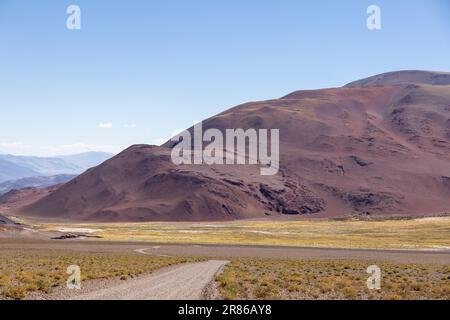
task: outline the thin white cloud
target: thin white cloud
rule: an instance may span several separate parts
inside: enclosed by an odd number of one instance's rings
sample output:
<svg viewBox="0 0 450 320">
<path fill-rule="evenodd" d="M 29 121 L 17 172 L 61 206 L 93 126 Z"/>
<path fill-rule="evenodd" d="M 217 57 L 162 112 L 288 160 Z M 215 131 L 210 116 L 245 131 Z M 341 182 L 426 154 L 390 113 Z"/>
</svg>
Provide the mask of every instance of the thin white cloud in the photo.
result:
<svg viewBox="0 0 450 320">
<path fill-rule="evenodd" d="M 0 143 L 0 151 L 6 153 L 10 153 L 14 154 L 26 152 L 27 150 L 31 149 L 31 146 L 26 144 L 22 142 L 4 142 Z"/>
<path fill-rule="evenodd" d="M 4 143 L 0 143 L 0 147 L 11 148 L 23 148 L 30 147 L 22 142 L 2 142 Z"/>
<path fill-rule="evenodd" d="M 97 126 L 101 129 L 111 129 L 113 126 L 113 124 L 111 123 L 101 123 Z"/>
</svg>

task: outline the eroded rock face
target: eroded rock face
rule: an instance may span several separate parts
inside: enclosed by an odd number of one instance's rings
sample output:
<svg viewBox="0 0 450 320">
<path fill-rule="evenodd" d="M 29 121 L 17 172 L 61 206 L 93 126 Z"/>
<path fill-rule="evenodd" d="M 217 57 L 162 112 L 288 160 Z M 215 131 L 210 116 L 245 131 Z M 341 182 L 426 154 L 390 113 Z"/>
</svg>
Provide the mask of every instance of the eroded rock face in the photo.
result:
<svg viewBox="0 0 450 320">
<path fill-rule="evenodd" d="M 21 214 L 72 219 L 110 221 L 187 220 L 224 220 L 306 214 L 316 217 L 331 217 L 351 214 L 402 215 L 423 215 L 447 212 L 450 207 L 449 185 L 450 157 L 450 80 L 449 74 L 412 71 L 386 74 L 359 81 L 342 88 L 318 90 L 298 91 L 279 99 L 247 103 L 228 110 L 203 122 L 204 129 L 215 128 L 224 133 L 227 128 L 280 129 L 280 171 L 276 176 L 266 177 L 260 175 L 260 167 L 249 165 L 189 165 L 177 166 L 172 163 L 170 155 L 174 142 L 170 141 L 160 147 L 141 145 L 132 146 L 117 156 L 71 181 L 42 199 L 17 211 Z"/>
</svg>

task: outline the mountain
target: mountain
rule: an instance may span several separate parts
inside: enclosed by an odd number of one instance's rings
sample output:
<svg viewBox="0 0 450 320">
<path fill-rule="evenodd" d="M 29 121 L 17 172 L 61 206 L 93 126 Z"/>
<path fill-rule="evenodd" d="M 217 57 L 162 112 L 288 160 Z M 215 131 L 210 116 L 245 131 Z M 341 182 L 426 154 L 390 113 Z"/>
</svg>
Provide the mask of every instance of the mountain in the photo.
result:
<svg viewBox="0 0 450 320">
<path fill-rule="evenodd" d="M 97 165 L 103 162 L 112 156 L 112 154 L 100 152 L 89 152 L 75 155 L 55 157 L 43 157 L 21 156 L 0 154 L 0 182 L 11 180 L 16 180 L 24 178 L 60 175 L 77 175 L 85 171 L 89 168 Z"/>
<path fill-rule="evenodd" d="M 77 177 L 40 200 L 17 210 L 17 214 L 63 219 L 105 221 L 196 220 L 230 220 L 235 219 L 308 215 L 315 217 L 334 217 L 348 215 L 420 216 L 448 212 L 450 207 L 450 84 L 448 74 L 436 72 L 405 71 L 385 74 L 357 81 L 341 88 L 297 91 L 279 99 L 247 103 L 230 109 L 203 122 L 203 129 L 215 128 L 223 132 L 228 128 L 280 129 L 280 170 L 276 176 L 261 176 L 259 165 L 174 165 L 170 155 L 175 143 L 170 141 L 160 147 L 143 145 L 132 146 L 113 158 Z"/>
<path fill-rule="evenodd" d="M 114 156 L 113 154 L 104 152 L 85 152 L 87 153 L 75 154 L 76 155 L 59 156 L 58 158 L 83 169 L 84 170 L 94 167 L 102 163 L 110 158 Z"/>
<path fill-rule="evenodd" d="M 27 188 L 31 188 L 42 189 L 51 186 L 65 183 L 73 179 L 77 175 L 57 175 L 53 176 L 29 177 L 17 180 L 7 181 L 0 184 L 0 195 L 8 192 L 14 189 L 18 190 Z"/>
<path fill-rule="evenodd" d="M 450 85 L 450 73 L 446 72 L 439 72 L 423 71 L 411 70 L 409 71 L 403 71 L 391 72 L 378 75 L 361 80 L 356 81 L 344 86 L 348 88 L 366 86 L 385 85 L 417 84 L 428 85 Z"/>
<path fill-rule="evenodd" d="M 25 188 L 20 190 L 14 189 L 0 196 L 0 212 L 10 211 L 14 209 L 26 206 L 41 199 L 46 196 L 50 194 L 60 187 L 62 185 L 56 185 L 41 189 L 31 188 Z"/>
<path fill-rule="evenodd" d="M 26 156 L 4 155 L 0 155 L 0 159 L 4 160 L 19 166 L 31 169 L 39 176 L 65 174 L 78 174 L 82 172 L 82 168 L 74 164 L 69 163 L 62 159 L 50 157 L 38 157 Z"/>
<path fill-rule="evenodd" d="M 3 159 L 0 156 L 0 182 L 12 179 L 18 179 L 31 176 L 39 175 L 39 173 L 35 171 L 30 168 L 24 167 Z"/>
</svg>

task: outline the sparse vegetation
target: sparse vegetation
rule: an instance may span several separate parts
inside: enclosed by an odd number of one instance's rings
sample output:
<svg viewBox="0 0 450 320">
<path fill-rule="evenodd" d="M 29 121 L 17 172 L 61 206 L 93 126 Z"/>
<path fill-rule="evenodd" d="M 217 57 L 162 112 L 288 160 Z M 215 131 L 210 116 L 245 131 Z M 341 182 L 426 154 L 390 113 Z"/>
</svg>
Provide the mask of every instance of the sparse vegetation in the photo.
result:
<svg viewBox="0 0 450 320">
<path fill-rule="evenodd" d="M 216 277 L 222 297 L 227 300 L 242 299 L 404 299 L 450 299 L 450 266 L 435 264 L 400 264 L 389 262 L 354 261 L 346 260 L 293 260 L 250 258 L 231 258 L 223 273 Z M 133 253 L 105 252 L 83 252 L 55 249 L 19 249 L 18 248 L 0 248 L 0 299 L 24 299 L 29 292 L 51 293 L 54 287 L 64 285 L 68 277 L 66 272 L 68 265 L 80 265 L 82 280 L 115 278 L 124 280 L 174 264 L 204 260 L 206 258 L 184 257 L 175 258 L 169 257 L 153 257 Z M 382 287 L 380 291 L 367 289 L 366 282 L 369 276 L 366 272 L 367 266 L 377 264 L 382 269 Z"/>
<path fill-rule="evenodd" d="M 401 220 L 380 220 L 372 221 L 350 220 L 346 221 L 328 220 L 280 221 L 246 221 L 215 223 L 189 223 L 175 222 L 123 223 L 64 225 L 36 225 L 39 230 L 58 230 L 69 228 L 94 229 L 93 235 L 100 236 L 105 240 L 124 241 L 146 241 L 164 243 L 231 244 L 248 245 L 273 245 L 314 247 L 347 248 L 396 249 L 441 249 L 450 248 L 450 217 Z"/>
<path fill-rule="evenodd" d="M 288 260 L 254 259 L 248 258 L 244 259 L 234 259 L 216 279 L 218 283 L 222 297 L 229 300 L 238 299 L 362 299 L 368 300 L 377 299 L 442 299 L 446 300 L 450 299 L 450 266 L 426 264 L 398 264 L 382 262 L 374 263 L 355 261 L 305 260 Z M 366 272 L 367 267 L 372 264 L 376 264 L 382 269 L 382 283 L 381 290 L 368 290 L 366 283 L 369 276 Z"/>
<path fill-rule="evenodd" d="M 291 221 L 245 221 L 222 223 L 148 223 L 41 225 L 34 226 L 42 230 L 59 230 L 66 229 L 73 233 L 78 229 L 102 237 L 103 241 L 147 241 L 163 243 L 203 243 L 210 244 L 275 245 L 341 248 L 407 249 L 437 249 L 450 248 L 450 217 L 411 220 L 347 221 L 325 220 Z M 360 261 L 306 260 L 286 260 L 247 258 L 230 258 L 231 262 L 217 278 L 222 296 L 226 299 L 450 299 L 450 266 L 426 264 L 399 264 L 384 262 L 375 263 L 383 269 L 382 289 L 378 291 L 368 290 L 366 286 L 366 268 L 372 263 Z M 201 260 L 197 258 L 152 257 L 123 251 L 94 252 L 60 249 L 40 249 L 18 245 L 0 246 L 0 298 L 22 299 L 30 292 L 36 291 L 47 293 L 57 286 L 64 285 L 67 278 L 66 270 L 69 265 L 80 265 L 82 280 L 116 278 L 123 280 L 173 264 Z"/>
<path fill-rule="evenodd" d="M 153 257 L 129 253 L 110 253 L 78 252 L 55 250 L 38 250 L 28 249 L 24 250 L 1 248 L 0 253 L 0 298 L 23 299 L 28 292 L 37 291 L 48 293 L 55 287 L 65 284 L 69 275 L 65 273 L 69 265 L 78 265 L 81 269 L 81 280 L 100 279 L 118 277 L 123 280 L 175 264 L 201 260 L 194 258 Z"/>
</svg>

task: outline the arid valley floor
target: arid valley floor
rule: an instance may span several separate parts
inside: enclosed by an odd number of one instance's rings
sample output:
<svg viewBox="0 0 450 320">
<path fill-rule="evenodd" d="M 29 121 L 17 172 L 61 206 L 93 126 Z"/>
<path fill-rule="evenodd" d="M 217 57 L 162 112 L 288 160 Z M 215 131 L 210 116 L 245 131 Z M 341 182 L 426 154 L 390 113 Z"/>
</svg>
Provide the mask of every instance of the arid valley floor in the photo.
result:
<svg viewBox="0 0 450 320">
<path fill-rule="evenodd" d="M 450 216 L 418 219 L 361 221 L 357 220 L 248 221 L 212 223 L 145 223 L 61 224 L 53 222 L 23 221 L 21 228 L 5 228 L 0 234 L 0 299 L 446 299 L 450 299 Z M 67 267 L 71 265 L 81 266 L 82 290 L 66 290 Z M 378 265 L 382 272 L 382 290 L 369 290 L 366 283 L 369 276 L 365 271 L 369 265 Z"/>
</svg>

